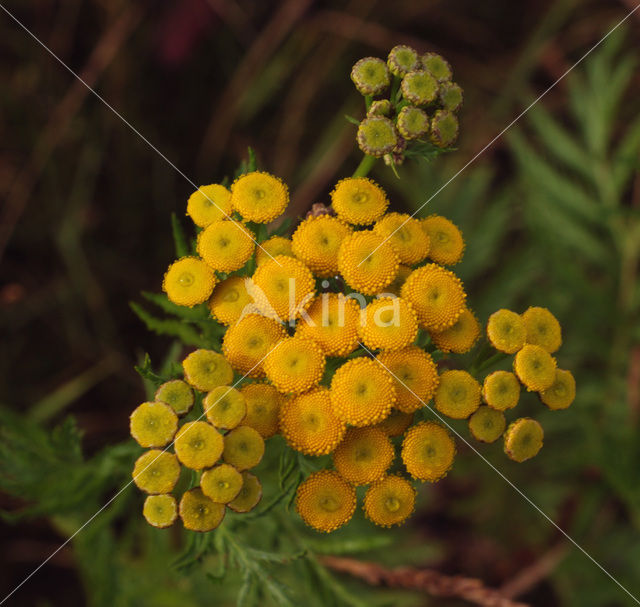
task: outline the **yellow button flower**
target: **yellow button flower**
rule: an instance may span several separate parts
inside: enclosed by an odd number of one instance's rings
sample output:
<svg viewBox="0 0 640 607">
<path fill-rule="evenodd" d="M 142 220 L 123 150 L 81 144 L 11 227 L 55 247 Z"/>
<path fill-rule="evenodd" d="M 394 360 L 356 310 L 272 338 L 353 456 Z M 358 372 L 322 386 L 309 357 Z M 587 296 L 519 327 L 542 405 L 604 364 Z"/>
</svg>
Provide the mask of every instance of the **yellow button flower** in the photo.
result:
<svg viewBox="0 0 640 607">
<path fill-rule="evenodd" d="M 361 428 L 349 428 L 342 442 L 338 445 L 333 453 L 333 462 L 336 469 L 344 479 L 356 485 L 364 485 L 381 479 L 390 467 L 395 455 L 394 448 L 389 438 L 382 430 L 372 427 L 365 427 Z"/>
<path fill-rule="evenodd" d="M 489 318 L 487 325 L 487 335 L 492 346 L 498 350 L 510 354 L 520 351 L 525 342 L 526 334 L 526 330 L 524 322 L 521 316 L 514 312 L 506 309 L 502 309 L 493 313 Z"/>
<path fill-rule="evenodd" d="M 415 340 L 418 330 L 418 325 L 416 316 L 410 304 L 402 298 L 396 297 L 381 297 L 367 305 L 361 316 L 360 335 L 365 345 L 372 350 L 378 349 L 385 350 L 397 350 L 407 347 Z"/>
<path fill-rule="evenodd" d="M 200 487 L 204 495 L 217 503 L 225 504 L 231 501 L 237 497 L 243 485 L 243 478 L 241 473 L 231 465 L 224 463 L 203 472 L 200 482 Z"/>
<path fill-rule="evenodd" d="M 280 392 L 285 393 L 299 394 L 318 384 L 323 375 L 325 368 L 325 356 L 317 344 L 311 340 L 299 337 L 288 337 L 283 340 L 268 355 L 264 364 L 264 369 L 267 377 Z"/>
<path fill-rule="evenodd" d="M 414 417 L 414 413 L 406 413 L 394 407 L 388 417 L 374 426 L 375 427 L 380 429 L 388 435 L 393 437 L 397 436 L 401 436 L 412 423 Z"/>
<path fill-rule="evenodd" d="M 289 256 L 293 257 L 292 242 L 289 238 L 278 236 L 274 236 L 261 243 L 259 247 L 256 248 L 256 264 L 260 265 L 266 261 L 271 259 L 279 255 Z"/>
<path fill-rule="evenodd" d="M 191 409 L 194 403 L 194 396 L 193 391 L 189 385 L 182 380 L 176 379 L 163 383 L 157 390 L 155 396 L 155 400 L 169 404 L 179 417 L 187 414 Z"/>
<path fill-rule="evenodd" d="M 481 389 L 479 384 L 468 372 L 461 370 L 449 370 L 441 374 L 439 384 L 434 396 L 434 401 L 436 409 L 445 415 L 455 419 L 466 419 L 480 406 L 481 394 Z"/>
<path fill-rule="evenodd" d="M 522 317 L 526 330 L 526 343 L 542 346 L 548 352 L 553 353 L 559 349 L 562 343 L 562 337 L 560 324 L 553 314 L 548 309 L 540 307 L 530 307 L 523 313 Z"/>
<path fill-rule="evenodd" d="M 173 438 L 176 432 L 178 423 L 178 417 L 172 408 L 164 403 L 160 402 L 145 402 L 138 406 L 133 412 L 130 417 L 130 432 L 132 437 L 143 447 L 161 447 L 167 445 Z"/>
<path fill-rule="evenodd" d="M 389 527 L 403 523 L 412 513 L 415 506 L 416 492 L 410 482 L 398 475 L 389 475 L 371 485 L 365 494 L 363 507 L 366 517 L 378 526 Z"/>
<path fill-rule="evenodd" d="M 425 259 L 429 251 L 429 239 L 419 222 L 408 214 L 394 213 L 387 214 L 376 223 L 373 229 L 376 233 L 387 239 L 402 264 L 414 265 Z"/>
<path fill-rule="evenodd" d="M 233 500 L 227 504 L 229 508 L 238 513 L 245 513 L 251 511 L 260 501 L 262 497 L 262 487 L 258 478 L 254 475 L 248 472 L 242 472 L 243 484 L 238 496 Z"/>
<path fill-rule="evenodd" d="M 522 462 L 535 456 L 539 452 L 543 445 L 544 433 L 542 427 L 537 421 L 530 418 L 520 418 L 509 425 L 504 435 L 504 450 L 509 458 L 517 462 Z"/>
<path fill-rule="evenodd" d="M 338 182 L 331 194 L 332 206 L 340 219 L 354 225 L 368 225 L 373 223 L 383 216 L 389 203 L 385 193 L 374 181 L 361 177 L 356 178 L 347 178 Z"/>
<path fill-rule="evenodd" d="M 224 436 L 224 445 L 223 458 L 225 462 L 233 466 L 240 471 L 252 468 L 258 465 L 262 459 L 265 449 L 264 439 L 256 430 L 248 426 L 238 426 Z"/>
<path fill-rule="evenodd" d="M 392 282 L 381 291 L 386 294 L 390 294 L 395 295 L 399 297 L 401 294 L 401 289 L 406 280 L 413 271 L 413 269 L 409 266 L 399 264 L 398 271 L 396 276 Z"/>
<path fill-rule="evenodd" d="M 193 531 L 204 532 L 210 531 L 216 528 L 223 520 L 225 513 L 225 505 L 213 502 L 211 499 L 204 495 L 200 488 L 194 488 L 184 493 L 180 501 L 179 508 L 179 513 L 185 528 Z"/>
<path fill-rule="evenodd" d="M 555 379 L 552 385 L 548 388 L 540 392 L 540 397 L 543 403 L 553 410 L 565 409 L 569 407 L 574 400 L 576 395 L 576 382 L 571 372 L 566 370 L 556 369 Z"/>
<path fill-rule="evenodd" d="M 251 231 L 238 222 L 229 220 L 213 221 L 198 235 L 197 249 L 199 254 L 212 269 L 221 272 L 231 272 L 242 268 L 253 254 L 255 246 L 255 238 Z"/>
<path fill-rule="evenodd" d="M 223 448 L 223 437 L 213 426 L 203 421 L 186 422 L 178 431 L 174 444 L 176 454 L 181 463 L 186 467 L 197 470 L 213 466 L 218 460 L 222 454 Z"/>
<path fill-rule="evenodd" d="M 182 363 L 186 381 L 197 389 L 204 392 L 212 390 L 221 385 L 227 385 L 231 383 L 233 379 L 233 371 L 229 363 L 221 354 L 211 350 L 198 349 L 188 355 Z"/>
<path fill-rule="evenodd" d="M 256 171 L 238 177 L 231 186 L 231 200 L 233 208 L 246 220 L 258 223 L 269 223 L 281 215 L 289 203 L 289 192 L 287 186 L 279 179 L 267 173 Z"/>
<path fill-rule="evenodd" d="M 481 406 L 473 413 L 469 419 L 469 429 L 476 440 L 483 442 L 490 443 L 495 442 L 503 433 L 506 427 L 506 419 L 502 412 L 487 406 Z"/>
<path fill-rule="evenodd" d="M 481 327 L 473 312 L 466 308 L 455 323 L 455 324 L 441 332 L 435 332 L 431 333 L 431 339 L 438 349 L 443 352 L 452 352 L 458 354 L 468 352 L 473 347 L 481 333 Z"/>
<path fill-rule="evenodd" d="M 447 218 L 435 214 L 421 220 L 421 224 L 423 229 L 428 236 L 430 241 L 429 258 L 435 262 L 442 265 L 456 265 L 462 258 L 465 246 L 463 237 L 458 227 Z"/>
<path fill-rule="evenodd" d="M 455 443 L 447 430 L 442 426 L 434 422 L 421 422 L 410 429 L 405 436 L 402 445 L 401 456 L 407 470 L 413 478 L 432 482 L 436 482 L 446 475 L 452 466 L 455 455 Z"/>
<path fill-rule="evenodd" d="M 238 321 L 245 309 L 253 303 L 253 299 L 247 291 L 245 284 L 245 278 L 234 276 L 226 279 L 219 283 L 214 289 L 208 304 L 212 316 L 225 325 L 231 325 Z"/>
<path fill-rule="evenodd" d="M 514 370 L 519 379 L 528 391 L 544 391 L 552 386 L 556 378 L 556 361 L 545 349 L 540 346 L 526 344 L 516 355 L 514 361 Z"/>
<path fill-rule="evenodd" d="M 250 426 L 259 432 L 262 437 L 266 439 L 275 435 L 278 431 L 278 419 L 281 407 L 285 398 L 274 386 L 264 383 L 254 383 L 252 384 L 245 384 L 241 389 L 241 393 L 245 399 L 247 410 L 246 414 L 242 421 L 242 425 Z"/>
<path fill-rule="evenodd" d="M 171 264 L 164 277 L 162 287 L 170 301 L 178 305 L 189 307 L 205 302 L 209 297 L 217 280 L 213 271 L 203 260 L 193 257 L 184 257 Z"/>
<path fill-rule="evenodd" d="M 180 466 L 176 457 L 171 453 L 154 449 L 144 453 L 135 461 L 132 477 L 134 482 L 138 488 L 147 493 L 154 494 L 163 494 L 172 491 L 180 475 Z"/>
<path fill-rule="evenodd" d="M 502 411 L 515 407 L 518 403 L 520 396 L 520 384 L 516 376 L 510 372 L 499 370 L 488 375 L 484 380 L 482 393 L 485 401 L 489 406 L 497 410 Z"/>
<path fill-rule="evenodd" d="M 213 222 L 229 218 L 232 212 L 231 199 L 231 194 L 229 190 L 220 184 L 212 184 L 205 186 L 200 186 L 189 198 L 187 204 L 187 213 L 196 225 L 202 228 L 206 227 Z"/>
<path fill-rule="evenodd" d="M 207 419 L 214 427 L 227 430 L 232 429 L 239 425 L 244 418 L 247 412 L 247 408 L 244 396 L 237 389 L 226 386 L 219 386 L 208 393 L 203 400 L 203 406 Z"/>
<path fill-rule="evenodd" d="M 163 494 L 161 495 L 149 495 L 145 500 L 143 508 L 143 514 L 148 523 L 153 526 L 159 528 L 166 528 L 171 526 L 175 521 L 177 517 L 177 504 L 175 498 L 169 494 Z"/>
</svg>

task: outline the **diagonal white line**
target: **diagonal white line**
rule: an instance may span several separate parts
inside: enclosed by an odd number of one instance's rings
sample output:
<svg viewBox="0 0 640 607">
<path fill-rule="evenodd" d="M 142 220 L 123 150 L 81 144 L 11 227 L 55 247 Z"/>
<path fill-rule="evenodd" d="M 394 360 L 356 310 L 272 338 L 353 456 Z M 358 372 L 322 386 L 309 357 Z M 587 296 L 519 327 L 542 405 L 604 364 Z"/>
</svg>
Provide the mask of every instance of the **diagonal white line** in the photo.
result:
<svg viewBox="0 0 640 607">
<path fill-rule="evenodd" d="M 46 564 L 61 550 L 68 544 L 103 511 L 145 471 L 164 453 L 175 444 L 175 438 L 171 443 L 164 448 L 150 463 L 127 483 L 68 538 L 54 551 L 43 561 L 8 594 L 0 601 L 0 606 L 4 603 L 21 587 Z M 241 382 L 273 352 L 283 343 L 280 341 L 268 352 L 244 375 L 228 388 L 228 390 L 218 398 L 217 402 L 225 396 Z M 206 408 L 202 413 L 195 421 L 200 421 L 206 414 Z M 189 432 L 193 426 L 189 426 L 183 435 Z"/>
<path fill-rule="evenodd" d="M 359 266 L 370 257 L 374 253 L 412 218 L 417 214 L 432 200 L 472 164 L 499 139 L 531 109 L 598 47 L 616 30 L 634 14 L 640 7 L 639 3 L 603 37 L 569 68 L 528 106 L 519 114 L 499 133 L 490 141 L 447 181 L 437 190 L 419 207 L 379 244 L 357 265 Z"/>
<path fill-rule="evenodd" d="M 640 604 L 640 600 L 635 596 L 624 586 L 583 548 L 549 516 L 497 468 L 439 414 L 433 407 L 429 407 L 426 402 L 419 397 L 409 386 L 399 378 L 383 363 L 361 342 L 360 346 L 397 381 L 415 396 L 422 404 L 429 411 L 479 457 L 512 488 L 550 523 L 567 539 L 612 580 L 618 586 L 630 597 L 638 604 Z"/>
<path fill-rule="evenodd" d="M 222 209 L 206 194 L 179 168 L 147 138 L 126 119 L 108 102 L 57 55 L 19 20 L 0 2 L 0 8 L 21 28 L 36 42 L 82 84 L 130 129 L 190 184 L 197 190 L 200 190 L 203 195 L 223 214 L 226 219 L 231 221 L 246 235 L 247 231 L 243 226 L 231 217 Z M 252 237 L 252 242 L 257 246 L 279 265 L 281 266 L 280 262 L 277 260 Z"/>
</svg>

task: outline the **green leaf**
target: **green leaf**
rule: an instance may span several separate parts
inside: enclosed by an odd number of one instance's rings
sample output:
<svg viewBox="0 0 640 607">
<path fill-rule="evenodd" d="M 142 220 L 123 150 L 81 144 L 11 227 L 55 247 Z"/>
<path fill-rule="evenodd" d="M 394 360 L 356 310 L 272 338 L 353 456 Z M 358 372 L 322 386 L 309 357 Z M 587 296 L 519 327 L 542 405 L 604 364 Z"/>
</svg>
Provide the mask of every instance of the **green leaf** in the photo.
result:
<svg viewBox="0 0 640 607">
<path fill-rule="evenodd" d="M 180 320 L 168 319 L 160 319 L 155 317 L 140 306 L 134 302 L 130 302 L 130 306 L 134 313 L 141 319 L 148 329 L 160 335 L 167 335 L 179 338 L 184 344 L 193 346 L 206 348 L 208 345 L 198 332 L 191 326 Z"/>
<path fill-rule="evenodd" d="M 149 381 L 157 388 L 166 381 L 165 379 L 154 372 L 151 366 L 151 360 L 149 354 L 145 353 L 142 365 L 136 365 L 134 368 L 143 379 Z"/>
<path fill-rule="evenodd" d="M 190 308 L 185 306 L 181 306 L 174 303 L 169 300 L 166 294 L 162 293 L 154 293 L 142 291 L 143 297 L 156 305 L 166 312 L 188 321 L 197 321 L 209 319 L 210 315 L 207 305 L 203 303 Z"/>
<path fill-rule="evenodd" d="M 176 254 L 178 258 L 190 255 L 191 251 L 189 246 L 187 237 L 182 226 L 175 213 L 171 213 L 172 230 Z"/>
<path fill-rule="evenodd" d="M 353 117 L 349 115 L 345 114 L 345 119 L 352 124 L 358 126 L 360 125 L 360 121 Z"/>
<path fill-rule="evenodd" d="M 387 547 L 394 543 L 394 537 L 387 535 L 372 535 L 368 537 L 355 537 L 343 539 L 324 538 L 311 538 L 305 542 L 309 549 L 318 554 L 329 554 L 333 555 L 350 554 L 375 550 Z"/>
</svg>

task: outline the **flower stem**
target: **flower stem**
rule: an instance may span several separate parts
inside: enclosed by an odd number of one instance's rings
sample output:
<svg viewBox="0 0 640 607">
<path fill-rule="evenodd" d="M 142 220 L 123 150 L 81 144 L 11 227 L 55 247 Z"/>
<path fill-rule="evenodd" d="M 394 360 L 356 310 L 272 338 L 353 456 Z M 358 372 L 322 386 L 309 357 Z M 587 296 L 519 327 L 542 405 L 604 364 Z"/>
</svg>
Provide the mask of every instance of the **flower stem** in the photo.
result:
<svg viewBox="0 0 640 607">
<path fill-rule="evenodd" d="M 364 155 L 362 160 L 356 169 L 352 176 L 353 177 L 364 177 L 370 172 L 374 165 L 377 159 L 376 157 L 368 155 Z"/>
</svg>

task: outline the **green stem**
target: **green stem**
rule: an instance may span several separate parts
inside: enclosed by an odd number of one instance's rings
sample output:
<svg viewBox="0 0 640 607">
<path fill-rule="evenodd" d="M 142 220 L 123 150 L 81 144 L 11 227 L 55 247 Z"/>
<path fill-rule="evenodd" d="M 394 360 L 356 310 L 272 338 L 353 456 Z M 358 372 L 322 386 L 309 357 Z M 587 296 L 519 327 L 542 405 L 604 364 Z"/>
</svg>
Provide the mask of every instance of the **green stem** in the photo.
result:
<svg viewBox="0 0 640 607">
<path fill-rule="evenodd" d="M 360 177 L 365 177 L 370 172 L 374 165 L 377 159 L 376 157 L 368 155 L 364 155 L 362 160 L 356 169 L 352 176 L 353 178 Z"/>
</svg>

